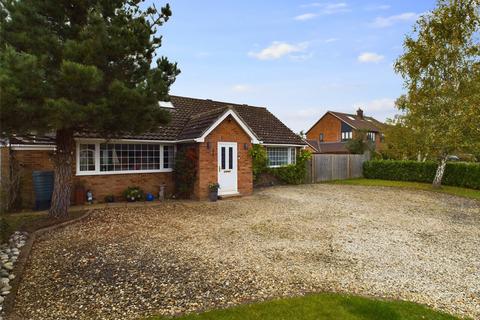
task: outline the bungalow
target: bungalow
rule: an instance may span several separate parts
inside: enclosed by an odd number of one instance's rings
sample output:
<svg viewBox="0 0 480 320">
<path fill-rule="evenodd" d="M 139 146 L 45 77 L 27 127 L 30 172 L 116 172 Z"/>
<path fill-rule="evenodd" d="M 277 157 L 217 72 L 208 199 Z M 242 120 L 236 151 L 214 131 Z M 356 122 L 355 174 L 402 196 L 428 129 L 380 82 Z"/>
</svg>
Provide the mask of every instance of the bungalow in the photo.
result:
<svg viewBox="0 0 480 320">
<path fill-rule="evenodd" d="M 176 151 L 182 148 L 189 148 L 195 152 L 197 173 L 192 197 L 199 199 L 208 198 L 208 184 L 218 182 L 220 186 L 219 195 L 247 195 L 253 192 L 252 161 L 248 153 L 253 144 L 265 145 L 269 158 L 270 167 L 294 163 L 298 149 L 306 146 L 305 142 L 265 108 L 239 104 L 176 96 L 171 96 L 170 102 L 160 102 L 158 107 L 167 109 L 171 115 L 171 122 L 154 132 L 150 132 L 140 135 L 125 135 L 118 139 L 107 140 L 93 133 L 78 133 L 75 138 L 76 142 L 75 163 L 71 164 L 74 177 L 74 184 L 82 183 L 86 189 L 91 190 L 95 198 L 101 201 L 108 195 L 119 197 L 128 186 L 139 186 L 146 192 L 157 195 L 160 185 L 165 185 L 167 194 L 172 194 L 175 188 L 173 174 Z M 53 170 L 50 154 L 55 148 L 53 137 L 24 136 L 12 139 L 9 143 L 22 169 L 22 195 L 24 205 L 31 207 L 33 203 L 32 170 Z M 8 168 L 8 150 L 4 145 L 0 154 L 1 175 L 6 176 Z"/>
<path fill-rule="evenodd" d="M 327 111 L 306 133 L 306 139 L 313 153 L 345 154 L 349 153 L 345 146 L 346 142 L 354 137 L 356 133 L 360 130 L 367 132 L 367 139 L 374 142 L 376 150 L 380 150 L 383 146 L 384 138 L 383 129 L 385 124 L 371 117 L 364 116 L 363 110 L 359 108 L 355 114 L 349 114 L 331 111 Z"/>
</svg>

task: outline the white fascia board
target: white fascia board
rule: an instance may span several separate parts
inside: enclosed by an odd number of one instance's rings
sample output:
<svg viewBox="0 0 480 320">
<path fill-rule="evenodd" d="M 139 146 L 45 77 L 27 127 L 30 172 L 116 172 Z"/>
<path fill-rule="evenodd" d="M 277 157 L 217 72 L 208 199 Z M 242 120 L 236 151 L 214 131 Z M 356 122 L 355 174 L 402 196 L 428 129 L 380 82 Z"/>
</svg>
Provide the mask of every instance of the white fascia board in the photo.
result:
<svg viewBox="0 0 480 320">
<path fill-rule="evenodd" d="M 82 142 L 89 143 L 87 142 L 96 143 L 120 143 L 124 142 L 129 143 L 142 143 L 161 144 L 174 144 L 180 142 L 187 142 L 187 140 L 148 140 L 130 139 L 112 139 L 90 138 L 75 138 L 76 143 L 77 142 Z M 188 140 L 189 141 L 194 141 L 192 140 Z"/>
<path fill-rule="evenodd" d="M 12 150 L 38 151 L 47 150 L 54 150 L 56 149 L 56 145 L 45 145 L 27 144 L 13 144 L 9 146 L 13 149 Z M 2 147 L 8 147 L 8 145 L 2 145 Z"/>
<path fill-rule="evenodd" d="M 302 145 L 298 144 L 277 144 L 267 143 L 263 144 L 263 143 L 261 144 L 265 146 L 280 147 L 304 147 L 308 145 L 306 144 Z"/>
<path fill-rule="evenodd" d="M 214 124 L 213 124 L 203 133 L 201 137 L 194 139 L 195 142 L 204 142 L 206 137 L 221 123 L 230 115 L 231 115 L 251 139 L 251 143 L 256 144 L 261 144 L 262 142 L 258 140 L 254 133 L 251 130 L 238 115 L 234 111 L 230 109 L 217 119 Z"/>
</svg>

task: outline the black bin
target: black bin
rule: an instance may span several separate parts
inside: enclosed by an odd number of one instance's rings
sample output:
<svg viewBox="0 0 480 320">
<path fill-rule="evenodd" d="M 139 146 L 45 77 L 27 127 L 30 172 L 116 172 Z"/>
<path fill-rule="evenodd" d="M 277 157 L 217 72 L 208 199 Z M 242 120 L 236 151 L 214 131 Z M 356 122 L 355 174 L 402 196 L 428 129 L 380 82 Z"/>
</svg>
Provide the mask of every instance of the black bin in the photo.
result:
<svg viewBox="0 0 480 320">
<path fill-rule="evenodd" d="M 54 171 L 33 171 L 32 176 L 35 195 L 35 205 L 34 210 L 45 210 L 50 209 L 53 190 L 54 182 Z"/>
</svg>

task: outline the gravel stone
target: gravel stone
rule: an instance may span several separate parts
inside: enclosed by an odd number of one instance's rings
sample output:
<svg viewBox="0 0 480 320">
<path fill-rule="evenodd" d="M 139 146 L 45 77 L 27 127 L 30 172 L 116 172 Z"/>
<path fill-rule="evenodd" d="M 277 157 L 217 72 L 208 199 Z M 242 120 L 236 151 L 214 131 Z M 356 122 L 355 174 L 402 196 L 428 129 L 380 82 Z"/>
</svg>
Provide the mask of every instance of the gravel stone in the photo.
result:
<svg viewBox="0 0 480 320">
<path fill-rule="evenodd" d="M 16 298 L 15 311 L 23 319 L 134 319 L 151 314 L 173 315 L 231 306 L 248 302 L 315 292 L 330 291 L 413 301 L 454 314 L 480 319 L 480 202 L 443 194 L 404 189 L 319 184 L 311 185 L 276 187 L 257 191 L 254 196 L 216 202 L 170 201 L 151 207 L 108 208 L 95 211 L 88 220 L 55 231 L 40 238 L 35 243 Z"/>
</svg>

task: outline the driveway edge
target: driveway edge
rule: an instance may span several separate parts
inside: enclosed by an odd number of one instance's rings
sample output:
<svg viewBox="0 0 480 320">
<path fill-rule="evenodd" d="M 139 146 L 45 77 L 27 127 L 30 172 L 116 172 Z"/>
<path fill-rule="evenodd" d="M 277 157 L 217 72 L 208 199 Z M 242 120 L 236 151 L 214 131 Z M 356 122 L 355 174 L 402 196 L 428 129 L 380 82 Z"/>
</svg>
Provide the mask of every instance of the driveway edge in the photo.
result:
<svg viewBox="0 0 480 320">
<path fill-rule="evenodd" d="M 81 216 L 74 219 L 40 229 L 30 233 L 24 247 L 20 251 L 20 253 L 14 269 L 15 278 L 12 280 L 10 294 L 7 295 L 3 304 L 3 311 L 6 319 L 13 320 L 21 320 L 22 318 L 12 312 L 15 304 L 15 300 L 19 286 L 23 276 L 23 273 L 27 263 L 36 238 L 46 233 L 80 222 L 90 216 L 93 210 L 91 209 L 86 211 L 86 213 Z"/>
</svg>

